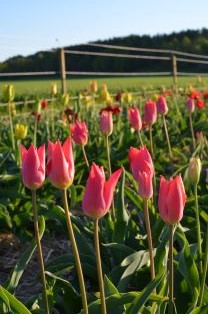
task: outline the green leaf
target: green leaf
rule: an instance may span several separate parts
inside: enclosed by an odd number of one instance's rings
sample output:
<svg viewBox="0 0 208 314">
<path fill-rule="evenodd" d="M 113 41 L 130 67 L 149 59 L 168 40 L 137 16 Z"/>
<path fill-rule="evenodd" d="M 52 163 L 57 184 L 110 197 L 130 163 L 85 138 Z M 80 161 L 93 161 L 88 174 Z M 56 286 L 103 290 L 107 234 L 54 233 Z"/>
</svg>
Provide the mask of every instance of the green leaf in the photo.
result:
<svg viewBox="0 0 208 314">
<path fill-rule="evenodd" d="M 126 210 L 125 206 L 124 197 L 125 177 L 125 171 L 123 167 L 123 170 L 119 186 L 119 192 L 117 197 L 116 210 L 116 219 L 114 228 L 113 241 L 113 242 L 122 243 L 124 242 L 126 233 L 126 229 L 128 224 L 129 216 Z"/>
<path fill-rule="evenodd" d="M 15 266 L 9 281 L 7 281 L 6 286 L 7 290 L 13 293 L 18 285 L 19 282 L 23 273 L 27 266 L 37 246 L 36 239 L 33 239 L 33 240 L 27 249 L 23 254 L 20 259 Z M 45 221 L 43 216 L 40 216 L 39 223 L 39 229 L 40 239 L 41 239 L 44 233 L 45 229 Z"/>
<path fill-rule="evenodd" d="M 149 252 L 145 251 L 141 250 L 143 251 L 136 252 L 125 258 L 121 264 L 121 266 L 128 266 L 123 273 L 119 282 L 117 286 L 119 292 L 125 292 L 125 291 L 127 288 L 128 284 L 132 279 L 135 273 L 135 271 L 141 268 L 148 263 L 149 259 Z"/>
<path fill-rule="evenodd" d="M 208 304 L 207 304 L 203 306 L 201 306 L 196 308 L 190 312 L 186 313 L 189 314 L 207 314 L 208 312 Z"/>
<path fill-rule="evenodd" d="M 144 305 L 149 298 L 152 292 L 160 283 L 164 278 L 166 273 L 166 272 L 164 269 L 161 273 L 156 276 L 154 280 L 150 282 L 137 298 L 133 301 L 129 308 L 126 310 L 125 314 L 132 314 L 139 313 L 139 311 Z"/>
<path fill-rule="evenodd" d="M 7 312 L 8 314 L 15 312 L 15 314 L 32 314 L 24 305 L 11 294 L 5 289 L 1 286 L 0 287 L 0 297 L 3 302 L 7 305 L 9 312 Z"/>
<path fill-rule="evenodd" d="M 119 293 L 117 289 L 108 277 L 105 274 L 104 281 L 104 288 L 106 297 L 107 297 L 111 295 Z"/>
</svg>

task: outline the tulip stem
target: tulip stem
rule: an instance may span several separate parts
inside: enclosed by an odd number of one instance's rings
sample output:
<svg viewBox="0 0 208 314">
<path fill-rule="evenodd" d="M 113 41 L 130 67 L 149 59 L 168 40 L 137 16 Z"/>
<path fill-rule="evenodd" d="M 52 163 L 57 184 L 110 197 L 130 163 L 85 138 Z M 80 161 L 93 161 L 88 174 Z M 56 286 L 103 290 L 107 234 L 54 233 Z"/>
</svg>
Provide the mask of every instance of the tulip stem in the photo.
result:
<svg viewBox="0 0 208 314">
<path fill-rule="evenodd" d="M 140 130 L 138 130 L 138 133 L 141 146 L 145 146 L 143 144 L 143 142 Z"/>
<path fill-rule="evenodd" d="M 150 148 L 152 157 L 154 158 L 154 152 L 153 145 L 152 130 L 152 125 L 149 126 L 149 130 L 150 144 Z"/>
<path fill-rule="evenodd" d="M 101 312 L 102 314 L 106 314 L 107 312 L 106 308 L 105 295 L 103 279 L 102 269 L 100 253 L 99 240 L 99 219 L 96 219 L 94 222 L 94 239 L 96 256 L 97 268 L 98 280 L 100 293 L 101 305 Z"/>
<path fill-rule="evenodd" d="M 11 110 L 11 104 L 9 101 L 8 106 L 9 119 L 10 127 L 11 139 L 12 143 L 12 147 L 15 151 L 15 141 L 14 137 L 13 122 Z"/>
<path fill-rule="evenodd" d="M 46 280 L 44 267 L 44 263 L 43 258 L 41 245 L 39 233 L 38 218 L 37 210 L 36 197 L 36 190 L 32 190 L 32 203 L 33 207 L 34 223 L 34 227 L 37 245 L 38 255 L 40 269 L 41 273 L 41 277 L 43 289 L 43 296 L 45 308 L 45 313 L 48 314 L 49 314 L 49 308 L 47 295 L 46 284 Z"/>
<path fill-rule="evenodd" d="M 151 280 L 154 280 L 155 276 L 154 260 L 153 253 L 152 237 L 151 232 L 150 222 L 149 218 L 148 205 L 148 200 L 146 199 L 144 199 L 144 212 L 146 228 L 148 244 L 149 252 L 150 262 Z"/>
<path fill-rule="evenodd" d="M 174 299 L 173 295 L 174 289 L 174 277 L 173 260 L 173 240 L 174 226 L 175 225 L 171 224 L 169 226 L 169 297 L 168 310 L 168 314 L 173 314 L 174 304 Z"/>
<path fill-rule="evenodd" d="M 202 263 L 201 259 L 202 257 L 201 236 L 201 232 L 200 223 L 199 212 L 198 201 L 197 184 L 194 187 L 195 203 L 195 208 L 196 220 L 197 232 L 197 236 L 198 252 L 199 264 L 199 268 L 200 278 L 202 274 Z"/>
<path fill-rule="evenodd" d="M 169 153 L 170 158 L 172 158 L 172 153 L 171 146 L 170 142 L 169 137 L 167 126 L 166 119 L 165 120 L 165 116 L 163 113 L 162 117 L 163 115 L 163 120 L 164 128 L 165 132 L 168 145 Z"/>
<path fill-rule="evenodd" d="M 84 145 L 82 145 L 82 150 L 85 161 L 88 168 L 89 168 L 89 164 L 88 160 L 85 149 Z"/>
<path fill-rule="evenodd" d="M 33 144 L 36 148 L 37 144 L 37 128 L 38 120 L 38 116 L 35 116 L 35 120 L 34 131 Z"/>
<path fill-rule="evenodd" d="M 88 314 L 88 309 L 86 292 L 84 283 L 84 279 L 81 264 L 78 249 L 76 243 L 75 237 L 74 235 L 73 228 L 70 216 L 68 203 L 67 196 L 67 191 L 65 188 L 63 191 L 63 201 L 66 219 L 68 232 L 70 241 L 71 243 L 72 251 L 74 256 L 76 267 L 77 273 L 78 275 L 80 288 L 82 301 L 83 309 L 83 314 Z"/>
<path fill-rule="evenodd" d="M 111 166 L 110 153 L 110 147 L 109 140 L 109 136 L 106 136 L 106 144 L 107 154 L 108 164 L 109 176 L 111 176 L 112 172 Z"/>
<path fill-rule="evenodd" d="M 109 136 L 106 136 L 106 143 L 107 155 L 108 163 L 109 177 L 111 176 L 112 172 L 111 164 L 110 153 L 110 149 Z M 112 216 L 115 221 L 115 212 L 114 199 L 112 202 Z M 111 214 L 109 211 L 109 213 L 111 219 Z"/>
<path fill-rule="evenodd" d="M 193 145 L 194 151 L 196 148 L 196 143 L 194 134 L 193 123 L 192 118 L 192 114 L 191 113 L 189 114 L 190 126 L 192 137 Z"/>
<path fill-rule="evenodd" d="M 204 267 L 202 276 L 201 287 L 199 297 L 199 306 L 203 305 L 202 304 L 204 294 L 205 282 L 207 273 L 208 263 L 208 222 L 207 224 L 206 239 L 206 243 L 205 256 Z"/>
</svg>

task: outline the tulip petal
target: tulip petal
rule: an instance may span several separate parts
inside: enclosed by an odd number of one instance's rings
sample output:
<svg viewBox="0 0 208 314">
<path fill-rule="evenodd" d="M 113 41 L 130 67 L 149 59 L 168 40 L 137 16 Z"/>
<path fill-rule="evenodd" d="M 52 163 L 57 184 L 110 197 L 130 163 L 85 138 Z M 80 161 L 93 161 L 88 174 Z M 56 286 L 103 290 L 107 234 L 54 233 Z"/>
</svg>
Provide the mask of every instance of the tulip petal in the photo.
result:
<svg viewBox="0 0 208 314">
<path fill-rule="evenodd" d="M 169 209 L 168 212 L 168 222 L 173 224 L 178 222 L 182 219 L 183 215 L 184 203 L 183 192 L 181 191 L 181 187 L 178 183 L 180 179 L 175 179 L 170 182 L 169 191 L 168 195 L 167 196 L 167 205 Z"/>
<path fill-rule="evenodd" d="M 108 211 L 111 205 L 113 197 L 113 193 L 116 185 L 123 170 L 122 168 L 120 169 L 119 169 L 112 174 L 107 182 L 105 182 L 104 189 L 104 194 L 105 204 L 106 212 Z"/>
<path fill-rule="evenodd" d="M 100 168 L 94 163 L 92 163 L 92 165 L 89 176 L 86 186 L 82 204 L 83 209 L 85 213 L 89 216 L 94 219 L 102 217 L 105 213 L 106 211 L 105 206 L 105 201 L 103 195 L 104 186 L 105 182 L 105 175 L 103 169 L 104 168 Z"/>
<path fill-rule="evenodd" d="M 162 176 L 161 175 L 160 182 L 159 193 L 158 204 L 160 215 L 162 219 L 166 222 L 168 222 L 168 209 L 166 201 L 168 194 L 169 189 L 169 185 L 170 183 Z"/>
<path fill-rule="evenodd" d="M 74 161 L 73 152 L 72 148 L 71 137 L 68 137 L 64 143 L 62 149 L 65 157 L 68 164 L 68 168 L 69 174 L 71 178 L 74 178 L 75 169 L 74 166 Z"/>
</svg>

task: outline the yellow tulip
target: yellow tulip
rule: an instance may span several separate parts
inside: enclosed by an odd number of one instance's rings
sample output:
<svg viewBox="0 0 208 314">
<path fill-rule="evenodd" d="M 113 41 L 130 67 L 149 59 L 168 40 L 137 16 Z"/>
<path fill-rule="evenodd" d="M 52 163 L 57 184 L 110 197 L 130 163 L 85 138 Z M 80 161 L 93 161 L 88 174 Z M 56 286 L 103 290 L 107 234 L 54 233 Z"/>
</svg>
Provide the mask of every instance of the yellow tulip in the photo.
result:
<svg viewBox="0 0 208 314">
<path fill-rule="evenodd" d="M 16 124 L 15 127 L 15 134 L 16 138 L 20 140 L 24 139 L 27 135 L 28 127 L 22 124 Z"/>
<path fill-rule="evenodd" d="M 7 102 L 12 102 L 14 99 L 15 95 L 14 86 L 12 85 L 4 85 L 3 88 L 3 97 L 6 103 Z"/>
</svg>

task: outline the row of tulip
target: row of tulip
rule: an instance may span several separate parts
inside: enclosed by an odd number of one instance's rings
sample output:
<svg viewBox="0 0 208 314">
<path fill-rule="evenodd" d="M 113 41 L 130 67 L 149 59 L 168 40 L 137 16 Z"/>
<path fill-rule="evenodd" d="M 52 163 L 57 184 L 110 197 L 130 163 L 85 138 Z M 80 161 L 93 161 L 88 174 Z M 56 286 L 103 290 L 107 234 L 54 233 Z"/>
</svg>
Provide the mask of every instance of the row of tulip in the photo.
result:
<svg viewBox="0 0 208 314">
<path fill-rule="evenodd" d="M 120 169 L 112 173 L 110 157 L 114 157 L 110 151 L 109 138 L 113 131 L 113 114 L 120 112 L 120 107 L 114 106 L 108 106 L 100 111 L 100 129 L 106 141 L 108 168 L 108 178 L 106 182 L 104 168 L 92 162 L 92 158 L 88 158 L 89 149 L 86 153 L 85 148 L 89 141 L 88 136 L 92 134 L 88 129 L 85 122 L 78 120 L 74 112 L 70 112 L 73 116 L 74 123 L 70 123 L 70 135 L 62 146 L 59 140 L 54 143 L 48 141 L 47 154 L 47 162 L 45 166 L 45 145 L 41 145 L 38 149 L 32 144 L 28 150 L 22 145 L 20 146 L 22 175 L 24 185 L 32 191 L 33 209 L 36 235 L 43 286 L 43 292 L 46 314 L 50 311 L 47 299 L 45 273 L 43 261 L 41 257 L 41 248 L 38 227 L 36 199 L 36 190 L 44 184 L 46 172 L 50 182 L 63 193 L 63 203 L 70 240 L 78 274 L 83 307 L 83 313 L 88 313 L 88 298 L 86 290 L 82 267 L 79 256 L 83 251 L 78 249 L 74 238 L 71 217 L 68 210 L 67 189 L 73 185 L 75 173 L 74 159 L 72 149 L 71 136 L 75 143 L 81 145 L 84 159 L 90 171 L 82 199 L 82 206 L 84 213 L 94 221 L 95 246 L 102 313 L 106 312 L 106 301 L 100 257 L 100 253 L 98 233 L 98 221 L 104 216 L 104 221 L 118 221 L 118 208 L 114 208 L 113 193 L 119 177 L 123 176 L 124 170 Z M 147 126 L 150 130 L 157 119 L 157 114 L 162 114 L 167 141 L 169 145 L 170 161 L 174 157 L 168 136 L 167 127 L 164 119 L 168 112 L 166 99 L 162 96 L 156 101 L 146 101 L 144 105 L 144 118 L 142 122 L 139 108 L 135 106 L 128 108 L 128 118 L 131 126 L 134 130 L 139 132 L 141 149 L 128 146 L 128 157 L 132 174 L 139 187 L 138 193 L 143 201 L 144 212 L 148 244 L 151 278 L 154 285 L 157 281 L 158 270 L 155 271 L 155 263 L 154 258 L 156 246 L 152 241 L 151 230 L 154 227 L 150 225 L 148 203 L 152 212 L 153 203 L 156 208 L 155 201 L 150 202 L 157 193 L 154 164 L 160 164 L 154 157 L 153 142 L 151 131 L 149 141 L 145 138 L 144 134 L 140 134 Z M 175 176 L 169 180 L 165 179 L 166 171 L 159 171 L 164 175 L 160 179 L 160 184 L 158 194 L 158 207 L 161 218 L 168 226 L 170 230 L 169 245 L 169 312 L 173 311 L 174 300 L 173 287 L 173 234 L 176 229 L 177 224 L 181 221 L 186 200 L 186 195 L 182 179 L 180 175 Z M 199 212 L 196 202 L 197 248 L 198 253 L 197 264 L 201 278 L 200 285 L 197 289 L 198 296 L 194 303 L 201 307 L 206 294 L 206 289 L 202 288 L 206 273 L 206 259 L 203 254 Z M 197 201 L 197 187 L 201 170 L 200 158 L 192 158 L 188 170 L 189 181 L 195 186 L 195 198 Z M 195 97 L 191 94 L 186 103 L 190 118 L 194 111 Z M 20 123 L 16 129 L 20 131 L 24 129 Z M 142 143 L 147 142 L 151 153 L 147 149 Z M 198 147 L 194 154 L 199 151 Z M 194 141 L 195 136 L 193 131 Z"/>
</svg>

